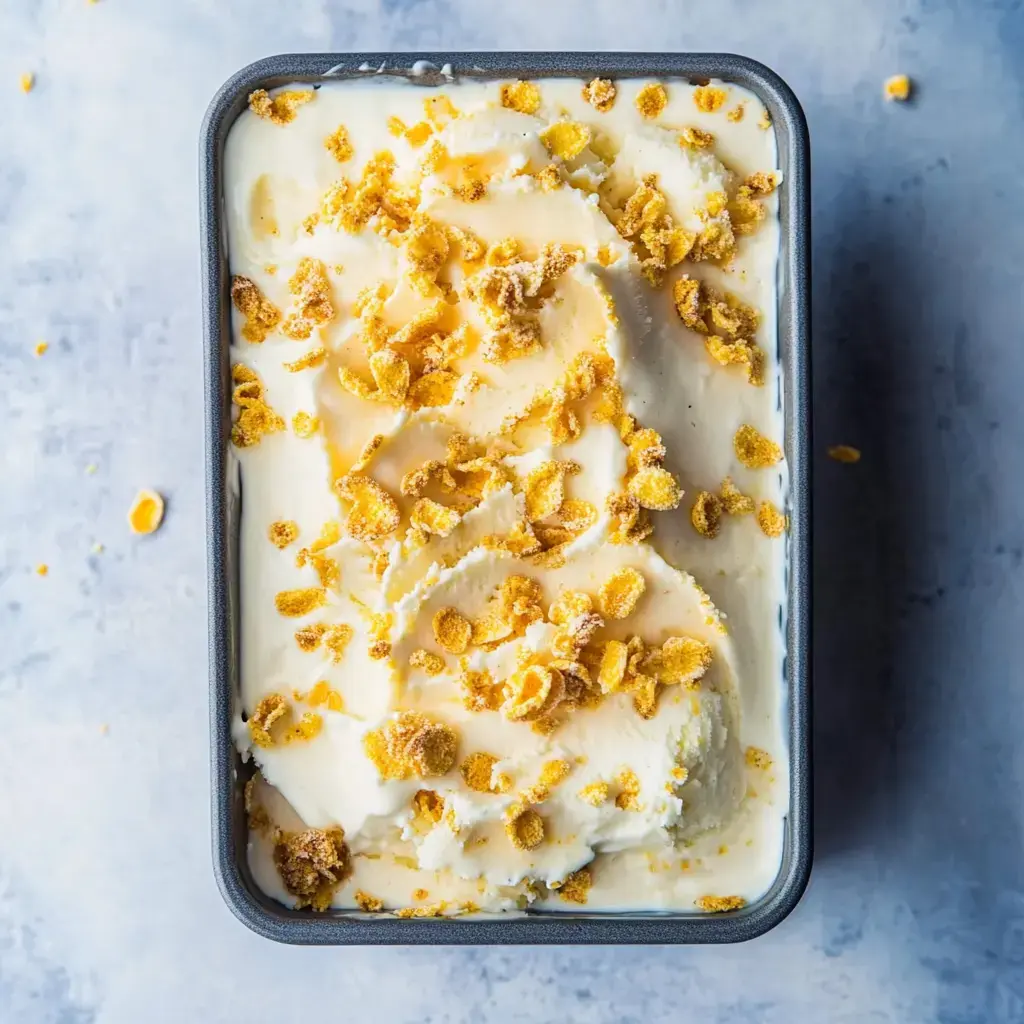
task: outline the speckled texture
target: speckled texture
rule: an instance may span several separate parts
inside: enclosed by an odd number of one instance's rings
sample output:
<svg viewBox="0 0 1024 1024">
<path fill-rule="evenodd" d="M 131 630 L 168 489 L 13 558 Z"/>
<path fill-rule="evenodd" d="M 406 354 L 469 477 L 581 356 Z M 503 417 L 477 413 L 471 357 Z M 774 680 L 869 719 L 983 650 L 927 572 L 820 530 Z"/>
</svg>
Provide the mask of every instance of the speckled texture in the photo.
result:
<svg viewBox="0 0 1024 1024">
<path fill-rule="evenodd" d="M 394 1022 L 504 1020 L 673 1021 L 1010 1022 L 1024 1018 L 1024 704 L 1019 693 L 1024 547 L 1018 467 L 1024 418 L 1017 392 L 1024 377 L 1021 198 L 1017 184 L 1024 17 L 1013 2 L 779 0 L 775 3 L 539 3 L 297 0 L 293 3 L 28 0 L 3 5 L 0 21 L 4 143 L 0 150 L 0 488 L 0 788 L 0 1020 L 27 1024 L 295 1020 L 335 1005 L 350 1019 Z M 817 864 L 807 897 L 780 929 L 748 946 L 696 949 L 311 949 L 278 947 L 247 932 L 220 902 L 209 865 L 201 386 L 195 162 L 199 120 L 213 91 L 235 68 L 275 50 L 534 47 L 563 48 L 704 48 L 744 52 L 776 68 L 800 95 L 810 120 L 815 166 L 815 401 L 818 444 L 853 443 L 866 453 L 859 466 L 834 465 L 818 452 L 816 511 Z M 168 492 L 167 525 L 153 539 L 130 540 L 123 516 L 137 486 Z M 881 80 L 902 70 L 921 86 L 906 108 L 882 104 Z M 37 90 L 22 97 L 16 76 L 34 68 Z M 38 362 L 30 352 L 38 337 L 52 346 Z"/>
</svg>

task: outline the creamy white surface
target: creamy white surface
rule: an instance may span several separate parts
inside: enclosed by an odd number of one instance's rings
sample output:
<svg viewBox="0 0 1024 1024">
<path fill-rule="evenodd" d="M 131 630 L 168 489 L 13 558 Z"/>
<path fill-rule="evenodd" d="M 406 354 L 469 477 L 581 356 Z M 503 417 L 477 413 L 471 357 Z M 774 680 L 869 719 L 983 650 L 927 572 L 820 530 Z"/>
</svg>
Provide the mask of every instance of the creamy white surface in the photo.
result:
<svg viewBox="0 0 1024 1024">
<path fill-rule="evenodd" d="M 714 490 L 730 474 L 745 493 L 784 504 L 784 477 L 778 470 L 747 471 L 735 460 L 731 436 L 742 422 L 782 441 L 773 316 L 778 232 L 774 217 L 741 242 L 730 269 L 684 263 L 658 292 L 640 279 L 632 255 L 591 196 L 568 188 L 543 193 L 528 177 L 491 182 L 488 195 L 472 205 L 425 189 L 421 208 L 490 242 L 512 235 L 531 251 L 552 240 L 587 247 L 587 258 L 557 283 L 557 302 L 542 312 L 543 352 L 496 368 L 473 355 L 459 362 L 459 370 L 479 370 L 490 383 L 447 412 L 448 425 L 433 410 L 402 414 L 348 395 L 335 383 L 338 361 L 354 366 L 352 302 L 359 289 L 401 275 L 402 252 L 371 231 L 355 236 L 320 225 L 311 237 L 300 228 L 321 195 L 343 173 L 351 181 L 374 152 L 390 148 L 403 169 L 422 153 L 394 138 L 385 127 L 392 113 L 411 124 L 421 119 L 424 89 L 380 80 L 328 85 L 285 127 L 244 114 L 232 130 L 224 159 L 231 271 L 252 278 L 275 305 L 288 308 L 287 281 L 303 256 L 344 270 L 330 274 L 337 314 L 306 343 L 273 332 L 261 346 L 240 340 L 236 315 L 233 359 L 255 368 L 264 382 L 271 406 L 289 422 L 296 411 L 318 412 L 326 438 L 301 440 L 288 430 L 238 453 L 244 508 L 241 528 L 243 708 L 250 712 L 263 694 L 307 689 L 322 678 L 344 696 L 346 712 L 324 714 L 325 730 L 313 742 L 252 751 L 275 793 L 278 822 L 287 828 L 282 797 L 308 826 L 342 825 L 355 858 L 354 876 L 338 891 L 336 906 L 351 906 L 358 888 L 383 898 L 389 908 L 413 905 L 412 890 L 424 887 L 432 899 L 472 900 L 487 911 L 512 907 L 524 878 L 556 882 L 597 855 L 588 907 L 690 907 L 704 893 L 758 897 L 773 882 L 780 859 L 787 754 L 781 728 L 782 639 L 777 612 L 783 599 L 783 542 L 765 538 L 751 517 L 727 519 L 714 541 L 699 537 L 689 522 L 689 504 L 700 489 Z M 284 589 L 316 585 L 312 568 L 296 569 L 293 552 L 341 514 L 330 485 L 374 432 L 387 437 L 370 472 L 396 497 L 401 476 L 428 458 L 444 456 L 444 440 L 454 425 L 483 437 L 604 334 L 627 396 L 627 407 L 645 425 L 661 433 L 669 467 L 688 492 L 676 512 L 656 513 L 650 548 L 603 544 L 606 520 L 578 541 L 565 568 L 545 571 L 473 547 L 486 534 L 504 530 L 518 517 L 511 489 L 492 493 L 450 536 L 409 555 L 394 554 L 382 584 L 371 575 L 365 547 L 346 539 L 327 552 L 341 563 L 344 587 L 374 609 L 395 611 L 394 665 L 367 656 L 367 625 L 347 597 L 336 595 L 308 621 L 345 621 L 357 631 L 336 667 L 320 653 L 302 654 L 292 637 L 302 619 L 281 618 L 272 596 Z M 714 667 L 699 695 L 665 690 L 657 717 L 644 722 L 632 710 L 628 696 L 609 697 L 597 711 L 579 711 L 547 738 L 498 715 L 465 711 L 449 675 L 430 678 L 407 669 L 406 658 L 418 646 L 434 650 L 429 618 L 435 608 L 454 603 L 464 612 L 512 571 L 539 579 L 549 600 L 568 584 L 594 592 L 619 564 L 641 567 L 649 587 L 639 611 L 623 623 L 611 622 L 602 637 L 625 637 L 629 632 L 655 641 L 673 633 L 705 638 L 717 651 Z M 579 81 L 540 81 L 542 106 L 536 118 L 498 108 L 496 84 L 454 84 L 443 88 L 464 115 L 440 135 L 452 154 L 499 151 L 510 165 L 549 162 L 536 131 L 563 112 L 598 128 L 618 145 L 608 181 L 627 194 L 640 175 L 656 173 L 678 223 L 689 226 L 699 196 L 724 181 L 722 165 L 704 152 L 689 161 L 665 127 L 702 126 L 716 135 L 715 153 L 739 177 L 776 166 L 773 133 L 757 127 L 761 104 L 731 86 L 727 106 L 714 115 L 700 113 L 692 102 L 690 86 L 668 82 L 669 103 L 656 125 L 642 123 L 631 101 L 643 82 L 623 81 L 613 110 L 601 115 L 581 99 Z M 438 711 L 461 735 L 460 754 L 484 750 L 504 758 L 517 786 L 507 795 L 478 794 L 465 787 L 457 770 L 440 780 L 383 783 L 364 756 L 361 738 L 395 707 L 396 687 L 405 687 L 404 705 Z M 768 355 L 768 384 L 760 389 L 713 363 L 671 308 L 671 280 L 682 270 L 729 291 L 762 311 L 759 340 Z M 518 851 L 502 838 L 501 811 L 552 757 L 588 757 L 542 806 L 555 838 L 532 852 Z M 579 442 L 522 458 L 576 458 L 585 472 L 568 480 L 569 496 L 587 498 L 599 507 L 618 489 L 626 453 L 612 429 L 589 425 Z M 489 837 L 487 845 L 466 850 L 443 824 L 426 837 L 399 838 L 417 788 L 434 788 L 454 806 L 459 823 Z M 642 780 L 639 812 L 590 807 L 575 796 L 589 782 L 631 767 Z M 270 863 L 264 843 L 254 836 L 251 861 L 261 886 L 287 900 Z M 282 365 L 317 345 L 317 333 L 332 353 L 325 367 L 291 374 Z M 322 145 L 323 137 L 344 123 L 355 147 L 355 157 L 340 166 Z M 268 543 L 267 526 L 278 518 L 296 520 L 300 543 L 282 552 Z M 261 230 L 252 210 L 257 181 L 272 195 L 277 235 Z M 386 305 L 386 314 L 396 326 L 424 304 L 398 288 Z M 694 577 L 726 617 L 728 637 L 707 624 Z M 776 761 L 767 775 L 743 765 L 742 750 L 751 745 L 766 749 Z M 663 792 L 677 756 L 691 773 L 678 795 Z M 593 285 L 600 281 L 614 300 L 619 324 L 612 325 Z M 595 262 L 598 245 L 610 245 L 621 255 L 610 268 Z M 738 124 L 724 115 L 740 99 L 747 115 Z M 473 656 L 500 663 L 512 650 Z M 237 738 L 247 748 L 248 731 L 239 719 Z M 574 909 L 552 898 L 545 908 Z M 587 153 L 576 160 L 600 169 Z"/>
</svg>

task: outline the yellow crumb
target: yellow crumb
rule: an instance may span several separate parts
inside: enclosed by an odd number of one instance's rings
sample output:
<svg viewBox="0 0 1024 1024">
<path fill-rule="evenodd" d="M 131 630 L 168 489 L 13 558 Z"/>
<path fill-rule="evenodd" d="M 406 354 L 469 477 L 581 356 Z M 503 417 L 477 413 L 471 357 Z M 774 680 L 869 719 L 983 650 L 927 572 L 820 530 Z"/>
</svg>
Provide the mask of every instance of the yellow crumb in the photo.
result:
<svg viewBox="0 0 1024 1024">
<path fill-rule="evenodd" d="M 361 890 L 357 890 L 354 894 L 354 899 L 358 907 L 365 912 L 372 913 L 376 913 L 382 911 L 384 907 L 384 901 Z"/>
<path fill-rule="evenodd" d="M 514 82 L 503 84 L 500 90 L 500 99 L 502 106 L 526 114 L 534 114 L 540 106 L 540 91 L 534 83 L 520 80 Z"/>
<path fill-rule="evenodd" d="M 476 752 L 468 756 L 460 767 L 460 772 L 466 785 L 475 792 L 490 793 L 500 792 L 499 788 L 492 783 L 493 768 L 498 763 L 498 758 L 488 753 Z"/>
<path fill-rule="evenodd" d="M 465 652 L 473 633 L 472 624 L 453 607 L 445 607 L 438 610 L 433 617 L 432 626 L 435 639 L 439 646 L 450 653 L 455 654 L 461 654 Z"/>
<path fill-rule="evenodd" d="M 726 115 L 728 120 L 735 123 L 740 121 L 743 119 L 745 112 L 745 106 L 741 103 L 728 111 Z"/>
<path fill-rule="evenodd" d="M 706 538 L 713 539 L 719 532 L 723 510 L 723 503 L 718 497 L 707 491 L 700 491 L 691 509 L 691 522 L 697 532 Z"/>
<path fill-rule="evenodd" d="M 540 139 L 550 154 L 563 160 L 570 160 L 578 156 L 589 143 L 591 136 L 591 131 L 586 125 L 571 121 L 559 121 L 550 125 L 540 133 Z"/>
<path fill-rule="evenodd" d="M 642 118 L 648 120 L 656 118 L 661 114 L 667 104 L 667 94 L 664 86 L 659 83 L 649 83 L 641 88 L 635 99 L 635 105 Z"/>
<path fill-rule="evenodd" d="M 773 760 L 769 754 L 762 749 L 751 746 L 746 749 L 745 758 L 747 765 L 756 768 L 768 770 L 772 766 Z"/>
<path fill-rule="evenodd" d="M 765 131 L 772 127 L 772 121 L 770 113 L 767 109 L 764 109 L 758 123 L 758 127 Z"/>
<path fill-rule="evenodd" d="M 22 92 L 27 94 L 33 89 L 35 82 L 35 74 L 32 72 L 26 72 L 20 75 L 19 84 Z"/>
<path fill-rule="evenodd" d="M 832 459 L 838 462 L 850 464 L 859 462 L 861 458 L 861 452 L 857 448 L 845 445 L 836 445 L 828 448 L 828 456 Z"/>
<path fill-rule="evenodd" d="M 458 746 L 458 736 L 453 728 L 422 713 L 406 711 L 399 713 L 382 727 L 365 734 L 364 749 L 384 780 L 404 780 L 414 775 L 422 778 L 445 775 L 455 764 Z"/>
<path fill-rule="evenodd" d="M 773 538 L 780 537 L 788 528 L 788 517 L 781 513 L 771 501 L 762 501 L 758 508 L 756 516 L 758 524 L 766 536 Z"/>
<path fill-rule="evenodd" d="M 641 809 L 637 800 L 641 787 L 640 781 L 635 772 L 627 768 L 620 772 L 616 780 L 621 790 L 615 798 L 615 804 L 619 809 L 629 811 L 637 811 Z"/>
<path fill-rule="evenodd" d="M 339 125 L 336 130 L 325 138 L 324 143 L 325 147 L 340 164 L 353 157 L 354 151 L 347 130 L 343 125 Z"/>
<path fill-rule="evenodd" d="M 597 807 L 604 803 L 608 798 L 609 792 L 609 787 L 606 782 L 598 780 L 583 787 L 577 794 L 581 799 L 595 807 Z"/>
<path fill-rule="evenodd" d="M 275 597 L 275 606 L 280 614 L 289 617 L 300 617 L 310 613 L 324 604 L 326 599 L 326 591 L 322 588 L 305 588 L 278 592 Z"/>
<path fill-rule="evenodd" d="M 618 570 L 601 585 L 599 592 L 602 611 L 608 616 L 615 619 L 623 619 L 629 616 L 635 609 L 646 588 L 646 583 L 642 574 L 629 566 Z"/>
<path fill-rule="evenodd" d="M 617 90 L 613 82 L 608 79 L 595 78 L 582 88 L 583 98 L 598 111 L 604 113 L 608 112 L 612 107 L 616 98 Z"/>
<path fill-rule="evenodd" d="M 313 100 L 315 96 L 314 90 L 288 90 L 280 92 L 272 98 L 266 90 L 261 89 L 253 92 L 248 99 L 250 109 L 258 116 L 278 125 L 285 125 L 294 119 L 298 107 Z"/>
<path fill-rule="evenodd" d="M 273 521 L 268 528 L 268 537 L 271 542 L 280 549 L 283 549 L 296 540 L 299 535 L 299 529 L 297 523 L 290 521 Z"/>
<path fill-rule="evenodd" d="M 292 426 L 295 433 L 298 437 L 306 439 L 313 437 L 319 432 L 320 426 L 320 418 L 305 411 L 298 411 L 292 419 Z"/>
<path fill-rule="evenodd" d="M 593 881 L 590 866 L 586 866 L 568 875 L 558 888 L 559 898 L 565 902 L 574 903 L 582 905 L 587 903 L 589 891 Z"/>
<path fill-rule="evenodd" d="M 907 75 L 903 74 L 898 74 L 887 79 L 884 84 L 884 95 L 887 100 L 902 102 L 908 100 L 910 96 L 912 87 L 911 81 Z"/>
<path fill-rule="evenodd" d="M 45 354 L 49 347 L 49 343 L 43 340 L 41 340 L 36 343 L 33 350 L 36 357 L 40 357 Z"/>
<path fill-rule="evenodd" d="M 128 522 L 133 533 L 140 534 L 149 534 L 158 529 L 161 524 L 164 514 L 164 500 L 160 494 L 152 490 L 144 489 L 138 492 L 127 514 Z"/>
<path fill-rule="evenodd" d="M 416 900 L 426 900 L 429 896 L 429 891 L 424 888 L 417 888 L 412 893 L 412 898 Z"/>
<path fill-rule="evenodd" d="M 726 101 L 727 95 L 726 90 L 708 85 L 695 88 L 693 95 L 694 102 L 698 109 L 706 113 L 712 113 L 718 111 Z"/>
<path fill-rule="evenodd" d="M 728 896 L 724 897 L 709 895 L 705 895 L 695 900 L 695 905 L 702 910 L 713 913 L 730 911 L 739 909 L 746 905 L 746 900 L 738 896 Z"/>
<path fill-rule="evenodd" d="M 744 466 L 750 469 L 767 468 L 781 461 L 783 456 L 781 448 L 774 442 L 764 436 L 752 426 L 744 423 L 737 431 L 734 437 L 734 449 L 737 457 Z"/>
<path fill-rule="evenodd" d="M 513 844 L 518 850 L 529 851 L 534 849 L 542 843 L 545 837 L 545 826 L 544 819 L 532 808 L 523 809 L 521 805 L 515 804 L 506 812 L 506 833 Z"/>
<path fill-rule="evenodd" d="M 49 571 L 49 566 L 45 563 L 41 563 L 37 565 L 35 571 L 39 576 L 44 577 L 48 575 Z"/>
</svg>

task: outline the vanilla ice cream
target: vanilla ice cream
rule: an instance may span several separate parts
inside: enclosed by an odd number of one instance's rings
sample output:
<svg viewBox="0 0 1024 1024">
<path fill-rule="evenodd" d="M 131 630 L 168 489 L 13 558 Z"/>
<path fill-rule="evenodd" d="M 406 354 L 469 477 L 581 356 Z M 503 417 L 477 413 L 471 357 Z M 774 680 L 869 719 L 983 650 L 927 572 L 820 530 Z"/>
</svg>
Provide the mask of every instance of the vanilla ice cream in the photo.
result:
<svg viewBox="0 0 1024 1024">
<path fill-rule="evenodd" d="M 353 908 L 410 917 L 513 911 L 729 909 L 764 894 L 780 869 L 787 772 L 782 717 L 786 481 L 776 345 L 777 159 L 771 121 L 757 97 L 733 85 L 635 80 L 422 84 L 381 76 L 255 93 L 227 139 L 224 173 L 233 310 L 233 458 L 240 492 L 241 683 L 234 737 L 258 769 L 247 790 L 251 868 L 260 887 L 289 906 Z"/>
</svg>

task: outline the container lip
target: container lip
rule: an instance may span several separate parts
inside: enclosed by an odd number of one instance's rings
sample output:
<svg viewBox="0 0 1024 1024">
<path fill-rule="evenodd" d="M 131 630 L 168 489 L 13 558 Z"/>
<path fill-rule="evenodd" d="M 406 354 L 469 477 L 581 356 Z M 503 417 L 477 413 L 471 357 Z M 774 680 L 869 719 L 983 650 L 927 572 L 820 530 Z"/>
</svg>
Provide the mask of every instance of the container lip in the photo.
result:
<svg viewBox="0 0 1024 1024">
<path fill-rule="evenodd" d="M 805 115 L 792 89 L 776 72 L 752 58 L 730 53 L 601 52 L 425 52 L 278 54 L 255 61 L 229 77 L 213 96 L 200 128 L 200 211 L 206 413 L 207 534 L 213 865 L 220 894 L 236 917 L 258 935 L 279 942 L 310 945 L 473 944 L 643 944 L 730 943 L 751 940 L 774 928 L 794 910 L 809 881 L 813 857 L 810 687 L 811 623 L 810 191 L 810 141 Z M 446 81 L 444 67 L 451 66 L 459 77 L 647 77 L 728 80 L 753 91 L 766 103 L 776 128 L 788 220 L 780 248 L 790 287 L 779 295 L 779 314 L 786 308 L 790 344 L 784 383 L 790 434 L 786 439 L 790 478 L 788 674 L 790 802 L 786 825 L 787 852 L 774 885 L 764 897 L 740 911 L 714 916 L 667 912 L 587 914 L 555 913 L 474 919 L 402 920 L 364 916 L 316 915 L 284 908 L 257 891 L 237 855 L 239 759 L 231 740 L 233 646 L 226 480 L 228 462 L 226 352 L 221 345 L 227 243 L 220 206 L 224 138 L 252 90 L 293 81 L 326 81 L 380 74 L 408 75 L 416 64 L 422 65 L 415 80 L 431 86 Z"/>
</svg>

